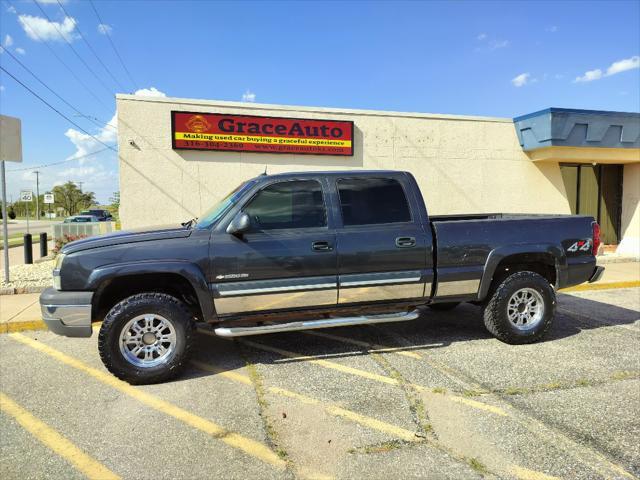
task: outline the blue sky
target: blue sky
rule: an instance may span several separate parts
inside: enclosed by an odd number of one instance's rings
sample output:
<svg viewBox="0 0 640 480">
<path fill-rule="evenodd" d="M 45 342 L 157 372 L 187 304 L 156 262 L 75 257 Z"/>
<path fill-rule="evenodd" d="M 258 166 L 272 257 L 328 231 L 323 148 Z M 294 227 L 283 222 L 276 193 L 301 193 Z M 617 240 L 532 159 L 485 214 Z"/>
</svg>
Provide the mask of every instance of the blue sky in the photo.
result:
<svg viewBox="0 0 640 480">
<path fill-rule="evenodd" d="M 102 27 L 87 0 L 62 0 L 66 15 L 55 0 L 38 0 L 50 22 L 32 0 L 0 0 L 0 39 L 7 51 L 0 54 L 0 64 L 84 128 L 111 145 L 115 138 L 115 124 L 101 129 L 66 106 L 27 73 L 7 52 L 11 53 L 84 115 L 109 123 L 115 112 L 114 93 L 154 89 L 169 96 L 301 105 L 512 117 L 548 107 L 640 111 L 640 1 L 564 2 L 549 1 L 527 2 L 296 2 L 118 1 L 93 0 L 103 23 Z M 33 166 L 64 161 L 56 166 L 41 168 L 41 192 L 64 180 L 80 181 L 104 203 L 119 186 L 115 153 L 106 151 L 78 161 L 77 157 L 103 148 L 46 107 L 4 73 L 0 72 L 0 113 L 22 118 L 24 163 L 7 165 L 9 193 L 15 200 L 20 189 L 35 188 L 35 176 L 30 173 Z M 60 31 L 101 80 L 95 79 L 62 38 Z M 128 77 L 110 45 L 107 30 L 135 82 Z M 68 65 L 98 100 L 73 78 L 48 47 Z M 109 75 L 79 35 L 78 29 L 120 85 Z"/>
</svg>

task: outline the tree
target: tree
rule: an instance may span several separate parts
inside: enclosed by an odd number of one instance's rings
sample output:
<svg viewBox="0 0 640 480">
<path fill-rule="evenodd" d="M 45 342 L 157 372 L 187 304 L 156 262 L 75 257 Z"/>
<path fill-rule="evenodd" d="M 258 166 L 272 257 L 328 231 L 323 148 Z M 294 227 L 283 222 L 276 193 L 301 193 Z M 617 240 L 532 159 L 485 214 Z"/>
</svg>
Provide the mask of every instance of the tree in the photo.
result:
<svg viewBox="0 0 640 480">
<path fill-rule="evenodd" d="M 64 184 L 53 188 L 52 192 L 54 195 L 54 207 L 61 207 L 67 215 L 75 215 L 81 210 L 89 208 L 93 204 L 95 203 L 95 194 L 92 192 L 82 192 L 74 182 L 69 181 Z"/>
</svg>

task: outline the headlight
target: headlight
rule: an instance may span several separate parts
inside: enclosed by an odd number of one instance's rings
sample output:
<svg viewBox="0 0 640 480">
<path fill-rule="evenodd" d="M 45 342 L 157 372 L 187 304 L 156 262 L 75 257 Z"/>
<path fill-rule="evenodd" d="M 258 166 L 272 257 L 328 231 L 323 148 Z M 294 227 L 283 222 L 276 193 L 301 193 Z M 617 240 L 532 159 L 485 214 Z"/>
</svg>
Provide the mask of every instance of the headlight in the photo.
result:
<svg viewBox="0 0 640 480">
<path fill-rule="evenodd" d="M 65 258 L 65 254 L 58 254 L 56 258 L 56 262 L 54 268 L 56 270 L 60 270 L 61 267 L 64 259 Z"/>
</svg>

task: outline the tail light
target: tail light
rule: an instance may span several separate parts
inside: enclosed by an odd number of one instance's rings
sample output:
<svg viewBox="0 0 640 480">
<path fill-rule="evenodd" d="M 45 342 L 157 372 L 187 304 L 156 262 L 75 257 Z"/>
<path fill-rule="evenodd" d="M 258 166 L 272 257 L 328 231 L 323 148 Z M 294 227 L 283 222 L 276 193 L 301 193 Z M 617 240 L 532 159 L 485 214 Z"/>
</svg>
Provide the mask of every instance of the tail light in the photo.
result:
<svg viewBox="0 0 640 480">
<path fill-rule="evenodd" d="M 601 230 L 599 225 L 596 221 L 592 223 L 593 235 L 593 241 L 592 254 L 597 257 L 598 250 L 600 246 L 601 242 L 601 240 L 600 236 Z"/>
</svg>

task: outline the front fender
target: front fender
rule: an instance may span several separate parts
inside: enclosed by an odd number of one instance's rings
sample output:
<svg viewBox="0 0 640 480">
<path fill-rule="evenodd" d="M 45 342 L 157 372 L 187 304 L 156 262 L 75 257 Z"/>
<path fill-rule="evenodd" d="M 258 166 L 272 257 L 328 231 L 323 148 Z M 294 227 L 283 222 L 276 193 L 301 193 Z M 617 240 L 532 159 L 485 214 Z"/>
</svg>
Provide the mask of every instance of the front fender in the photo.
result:
<svg viewBox="0 0 640 480">
<path fill-rule="evenodd" d="M 191 262 L 177 260 L 165 261 L 143 261 L 101 266 L 93 270 L 88 279 L 88 284 L 87 289 L 95 291 L 101 285 L 108 281 L 124 276 L 168 273 L 180 275 L 188 281 L 194 289 L 196 294 L 205 320 L 214 317 L 213 302 L 204 273 L 198 265 Z"/>
<path fill-rule="evenodd" d="M 489 254 L 485 263 L 484 270 L 478 294 L 478 300 L 483 300 L 488 294 L 494 274 L 501 261 L 510 256 L 522 254 L 546 254 L 551 255 L 554 259 L 556 274 L 556 286 L 566 284 L 567 270 L 567 260 L 565 252 L 561 245 L 549 243 L 538 243 L 534 244 L 522 244 L 510 245 L 494 249 Z"/>
</svg>

